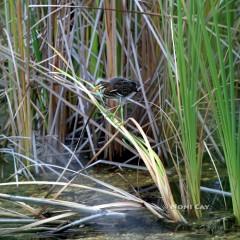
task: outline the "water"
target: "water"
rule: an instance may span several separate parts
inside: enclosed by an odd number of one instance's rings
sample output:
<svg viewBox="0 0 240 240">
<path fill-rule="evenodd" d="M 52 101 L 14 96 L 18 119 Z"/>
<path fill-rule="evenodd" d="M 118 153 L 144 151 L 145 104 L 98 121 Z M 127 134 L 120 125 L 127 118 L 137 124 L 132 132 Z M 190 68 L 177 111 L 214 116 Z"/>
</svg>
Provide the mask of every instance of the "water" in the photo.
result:
<svg viewBox="0 0 240 240">
<path fill-rule="evenodd" d="M 170 240 L 171 239 L 224 239 L 240 239 L 240 233 L 236 232 L 226 233 L 231 226 L 231 214 L 227 212 L 204 212 L 205 215 L 201 221 L 197 222 L 190 226 L 180 226 L 162 221 L 154 217 L 148 210 L 140 210 L 126 212 L 128 216 L 119 218 L 113 217 L 104 217 L 95 219 L 70 230 L 65 233 L 51 235 L 47 228 L 54 227 L 50 225 L 43 225 L 46 227 L 29 233 L 15 233 L 4 237 L 0 237 L 0 239 L 16 239 L 20 240 L 47 239 L 103 239 L 107 240 L 118 239 L 129 239 L 134 240 L 147 239 L 151 240 L 160 239 Z M 91 172 L 96 178 L 126 190 L 132 192 L 152 183 L 151 179 L 147 172 L 126 171 L 106 170 L 106 168 L 97 168 L 99 170 Z M 113 201 L 114 199 L 103 194 L 95 193 L 88 191 L 77 191 L 73 189 L 69 189 L 62 194 L 60 198 L 64 200 L 91 205 L 106 203 Z M 6 193 L 16 195 L 38 197 L 43 197 L 47 192 L 48 187 L 46 185 L 38 186 L 34 185 L 26 186 L 14 186 L 1 188 L 1 193 Z M 0 201 L 0 207 L 18 211 L 29 215 L 29 211 L 25 209 L 20 210 L 17 204 L 7 201 Z M 159 193 L 153 190 L 147 194 L 149 200 L 157 203 L 156 199 L 159 197 Z M 21 226 L 15 224 L 0 224 L 0 228 L 14 227 Z M 76 182 L 83 184 L 89 184 L 87 180 L 79 179 Z M 225 216 L 228 216 L 227 221 L 219 220 Z M 76 218 L 83 218 L 81 214 Z M 139 179 L 138 183 L 133 179 Z M 135 182 L 134 186 L 131 184 Z"/>
</svg>

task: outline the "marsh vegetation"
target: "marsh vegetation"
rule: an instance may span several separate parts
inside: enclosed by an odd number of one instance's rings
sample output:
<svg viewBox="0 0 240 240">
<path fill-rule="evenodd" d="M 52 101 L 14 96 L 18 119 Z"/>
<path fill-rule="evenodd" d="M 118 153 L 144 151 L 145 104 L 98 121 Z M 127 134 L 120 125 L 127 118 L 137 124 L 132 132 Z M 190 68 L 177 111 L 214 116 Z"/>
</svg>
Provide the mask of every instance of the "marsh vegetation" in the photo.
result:
<svg viewBox="0 0 240 240">
<path fill-rule="evenodd" d="M 221 226 L 226 231 L 237 229 L 240 223 L 240 158 L 239 69 L 240 55 L 239 28 L 240 0 L 186 1 L 176 0 L 162 1 L 88 0 L 57 1 L 5 0 L 0 2 L 0 167 L 1 174 L 0 193 L 0 220 L 9 225 L 0 227 L 1 234 L 9 235 L 19 232 L 42 232 L 52 234 L 67 233 L 78 227 L 101 219 L 102 224 L 108 219 L 115 220 L 132 216 L 139 210 L 147 212 L 160 221 L 189 226 L 191 222 L 213 217 L 215 211 L 222 211 L 219 220 Z M 138 92 L 123 100 L 106 98 L 97 80 L 101 78 L 107 81 L 120 76 L 137 83 Z M 76 192 L 80 193 L 78 197 L 68 197 Z M 26 186 L 31 188 L 31 192 L 25 191 Z M 101 195 L 94 200 L 95 193 Z M 128 175 L 129 169 L 135 172 Z"/>
</svg>

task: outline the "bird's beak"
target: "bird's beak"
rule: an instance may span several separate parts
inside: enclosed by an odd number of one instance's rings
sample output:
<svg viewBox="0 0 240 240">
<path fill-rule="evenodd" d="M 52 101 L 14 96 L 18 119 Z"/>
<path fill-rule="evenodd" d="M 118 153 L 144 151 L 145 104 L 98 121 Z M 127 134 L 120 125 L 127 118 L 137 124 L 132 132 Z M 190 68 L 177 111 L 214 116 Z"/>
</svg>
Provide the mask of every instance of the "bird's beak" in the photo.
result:
<svg viewBox="0 0 240 240">
<path fill-rule="evenodd" d="M 99 83 L 99 85 L 96 85 L 93 90 L 94 92 L 98 92 L 101 88 L 102 87 Z"/>
</svg>

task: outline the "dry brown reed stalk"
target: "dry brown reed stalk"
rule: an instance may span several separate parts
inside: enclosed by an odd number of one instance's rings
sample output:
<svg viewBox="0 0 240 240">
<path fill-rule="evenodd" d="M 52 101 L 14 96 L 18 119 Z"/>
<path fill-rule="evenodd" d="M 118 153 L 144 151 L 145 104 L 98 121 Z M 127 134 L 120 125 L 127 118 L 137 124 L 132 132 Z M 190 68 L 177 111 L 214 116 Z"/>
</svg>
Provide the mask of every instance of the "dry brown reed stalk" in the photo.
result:
<svg viewBox="0 0 240 240">
<path fill-rule="evenodd" d="M 117 36 L 116 17 L 116 12 L 114 11 L 104 11 L 105 20 L 106 42 L 106 77 L 109 78 L 113 77 L 117 75 L 117 41 L 116 34 Z M 110 160 L 112 160 L 114 155 L 122 153 L 121 152 L 121 148 L 118 148 L 114 142 L 110 144 L 109 144 L 107 149 L 106 147 L 105 155 L 109 157 Z M 116 9 L 116 5 L 115 1 L 107 0 L 105 1 L 104 2 L 104 8 L 111 8 Z M 116 106 L 116 102 L 110 100 L 108 101 L 110 108 L 114 109 Z M 106 129 L 113 134 L 114 134 L 114 128 L 109 124 L 107 124 Z"/>
<path fill-rule="evenodd" d="M 66 67 L 62 59 L 67 58 L 66 53 L 66 43 L 61 39 L 64 39 L 65 35 L 69 37 L 71 25 L 71 8 L 64 8 L 56 12 L 54 12 L 56 9 L 55 7 L 49 7 L 48 10 L 49 14 L 54 11 L 53 15 L 52 13 L 48 19 L 48 45 L 49 56 L 55 52 L 52 50 L 57 48 L 58 53 L 53 59 L 49 61 L 49 69 L 52 69 L 51 65 L 61 68 Z M 55 135 L 59 136 L 59 141 L 63 142 L 66 136 L 67 130 L 66 126 L 67 110 L 65 104 L 57 98 L 50 93 L 50 100 L 49 104 L 48 135 Z M 64 88 L 56 83 L 52 83 L 51 86 L 52 90 L 65 98 L 66 98 L 67 94 Z M 49 45 L 51 45 L 53 49 L 52 49 L 51 49 Z"/>
<path fill-rule="evenodd" d="M 7 22 L 5 32 L 7 38 L 7 42 L 10 53 L 12 59 L 8 61 L 8 73 L 9 73 L 7 90 L 10 89 L 9 102 L 12 106 L 11 108 L 12 114 L 9 115 L 12 117 L 11 121 L 16 127 L 12 128 L 12 133 L 20 136 L 27 137 L 26 139 L 20 142 L 19 147 L 19 151 L 29 156 L 31 153 L 31 137 L 32 133 L 30 101 L 29 69 L 28 64 L 30 56 L 30 53 L 26 47 L 25 49 L 25 35 L 29 36 L 29 24 L 30 18 L 28 11 L 26 17 L 23 16 L 24 7 L 28 8 L 28 2 L 22 5 L 21 1 L 16 1 L 16 3 L 10 2 L 6 3 L 6 18 Z M 16 53 L 21 60 L 21 63 L 17 63 L 15 57 Z M 27 44 L 29 47 L 29 38 L 27 38 Z"/>
</svg>

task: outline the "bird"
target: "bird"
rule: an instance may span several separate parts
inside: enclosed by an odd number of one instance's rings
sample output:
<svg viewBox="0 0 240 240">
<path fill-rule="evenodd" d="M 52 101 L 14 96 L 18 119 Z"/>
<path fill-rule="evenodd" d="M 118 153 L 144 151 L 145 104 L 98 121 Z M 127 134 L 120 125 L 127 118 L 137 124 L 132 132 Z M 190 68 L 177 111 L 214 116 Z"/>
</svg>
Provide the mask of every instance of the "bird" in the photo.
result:
<svg viewBox="0 0 240 240">
<path fill-rule="evenodd" d="M 99 79 L 97 80 L 97 84 L 96 86 L 105 98 L 114 99 L 119 99 L 126 98 L 135 93 L 139 92 L 140 88 L 140 86 L 138 82 L 122 77 L 114 77 L 107 80 L 103 79 Z"/>
<path fill-rule="evenodd" d="M 106 80 L 102 79 L 97 79 L 96 83 L 100 93 L 104 98 L 111 99 L 117 99 L 119 102 L 117 110 L 120 107 L 121 118 L 123 122 L 123 105 L 125 104 L 125 100 L 140 90 L 140 86 L 138 82 L 122 77 L 114 77 Z"/>
<path fill-rule="evenodd" d="M 105 79 L 99 78 L 97 79 L 96 84 L 94 90 L 95 93 L 99 93 L 100 97 L 104 99 L 116 99 L 120 101 L 121 113 L 121 117 L 123 120 L 123 112 L 122 107 L 126 98 L 127 98 L 136 93 L 140 91 L 140 86 L 138 82 L 122 77 L 117 76 L 109 79 Z M 96 110 L 96 106 L 93 106 L 93 107 L 90 111 L 88 118 L 85 123 L 82 129 L 82 131 L 80 135 L 80 139 L 82 137 L 87 125 L 89 122 L 92 116 Z"/>
</svg>

